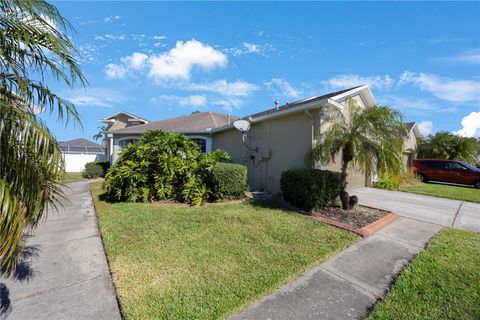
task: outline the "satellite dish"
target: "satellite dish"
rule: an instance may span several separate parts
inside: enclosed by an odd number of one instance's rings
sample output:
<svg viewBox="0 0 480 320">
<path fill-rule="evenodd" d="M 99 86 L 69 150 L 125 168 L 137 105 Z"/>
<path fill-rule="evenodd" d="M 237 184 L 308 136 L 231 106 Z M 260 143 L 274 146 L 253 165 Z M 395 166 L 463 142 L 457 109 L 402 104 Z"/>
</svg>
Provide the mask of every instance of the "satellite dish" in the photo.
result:
<svg viewBox="0 0 480 320">
<path fill-rule="evenodd" d="M 246 132 L 250 129 L 250 122 L 246 120 L 241 119 L 233 122 L 234 127 L 238 130 L 243 133 Z"/>
</svg>

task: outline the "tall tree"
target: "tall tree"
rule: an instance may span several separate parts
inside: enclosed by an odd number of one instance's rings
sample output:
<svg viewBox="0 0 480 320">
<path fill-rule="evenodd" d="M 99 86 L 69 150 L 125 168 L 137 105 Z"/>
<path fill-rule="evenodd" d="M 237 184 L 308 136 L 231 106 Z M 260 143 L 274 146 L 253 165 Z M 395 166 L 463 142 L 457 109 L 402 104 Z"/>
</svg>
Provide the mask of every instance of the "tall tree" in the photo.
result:
<svg viewBox="0 0 480 320">
<path fill-rule="evenodd" d="M 72 28 L 54 6 L 42 0 L 0 0 L 0 258 L 0 267 L 8 274 L 14 267 L 18 253 L 22 251 L 23 236 L 36 226 L 49 208 L 56 208 L 63 195 L 60 182 L 64 174 L 64 164 L 57 141 L 37 115 L 43 112 L 55 113 L 60 121 L 67 123 L 71 121 L 80 126 L 80 118 L 74 106 L 60 97 L 49 89 L 46 84 L 47 80 L 61 81 L 72 87 L 77 81 L 84 85 L 86 81 L 78 65 L 79 53 L 66 34 Z"/>
<path fill-rule="evenodd" d="M 319 162 L 325 165 L 335 161 L 336 156 L 340 153 L 341 157 L 341 167 L 340 198 L 343 210 L 351 209 L 349 202 L 349 195 L 346 190 L 348 171 L 349 167 L 365 173 L 372 173 L 376 166 L 379 173 L 395 173 L 402 169 L 402 155 L 404 140 L 408 133 L 402 122 L 402 117 L 400 113 L 386 106 L 371 106 L 362 108 L 353 100 L 348 100 L 346 106 L 345 112 L 333 107 L 326 109 L 330 115 L 331 124 L 327 124 L 326 131 L 322 132 L 317 144 L 307 153 L 306 158 L 307 165 L 314 166 Z"/>
<path fill-rule="evenodd" d="M 461 160 L 474 163 L 478 162 L 480 154 L 479 145 L 479 141 L 475 138 L 462 137 L 449 132 L 438 132 L 434 135 L 430 135 L 418 141 L 418 158 L 422 158 L 454 160 Z"/>
</svg>

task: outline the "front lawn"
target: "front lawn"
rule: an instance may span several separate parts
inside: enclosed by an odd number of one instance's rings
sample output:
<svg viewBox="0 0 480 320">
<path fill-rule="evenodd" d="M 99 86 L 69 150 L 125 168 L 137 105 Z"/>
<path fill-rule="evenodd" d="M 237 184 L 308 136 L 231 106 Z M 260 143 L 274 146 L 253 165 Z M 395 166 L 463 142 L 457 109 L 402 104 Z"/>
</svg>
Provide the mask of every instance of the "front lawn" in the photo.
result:
<svg viewBox="0 0 480 320">
<path fill-rule="evenodd" d="M 422 183 L 414 186 L 401 187 L 401 191 L 439 197 L 472 202 L 480 203 L 480 189 L 469 187 L 430 183 Z"/>
<path fill-rule="evenodd" d="M 131 203 L 112 204 L 98 200 L 102 185 L 96 182 L 92 186 L 99 223 L 117 292 L 125 319 L 220 319 L 231 315 L 327 258 L 358 240 L 357 236 L 315 221 L 309 218 L 277 209 L 269 209 L 251 204 L 218 204 L 199 207 L 166 207 L 153 204 Z"/>
<path fill-rule="evenodd" d="M 64 183 L 68 183 L 77 182 L 84 180 L 84 179 L 81 172 L 68 172 L 65 174 L 65 178 Z"/>
<path fill-rule="evenodd" d="M 378 304 L 368 319 L 434 319 L 438 320 L 445 319 L 480 319 L 480 233 L 446 228 L 442 230 L 429 244 L 426 251 L 422 252 L 400 276 L 388 293 L 385 299 Z"/>
</svg>

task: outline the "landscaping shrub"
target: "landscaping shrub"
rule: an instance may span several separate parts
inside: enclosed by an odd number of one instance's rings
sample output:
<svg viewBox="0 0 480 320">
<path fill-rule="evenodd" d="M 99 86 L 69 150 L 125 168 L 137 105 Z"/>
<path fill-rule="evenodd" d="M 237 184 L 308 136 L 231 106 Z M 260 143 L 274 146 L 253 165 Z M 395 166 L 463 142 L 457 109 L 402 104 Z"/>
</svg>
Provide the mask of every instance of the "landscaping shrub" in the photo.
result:
<svg viewBox="0 0 480 320">
<path fill-rule="evenodd" d="M 374 188 L 389 190 L 398 190 L 399 188 L 399 184 L 395 181 L 391 179 L 381 179 L 373 184 Z"/>
<path fill-rule="evenodd" d="M 110 162 L 108 161 L 97 161 L 96 163 L 102 167 L 104 175 L 105 173 L 106 175 L 106 173 L 110 167 Z"/>
<path fill-rule="evenodd" d="M 106 175 L 103 186 L 106 191 L 107 197 L 114 201 L 146 202 L 152 200 L 173 200 L 197 205 L 201 204 L 210 197 L 209 185 L 207 186 L 213 166 L 221 160 L 229 160 L 229 155 L 222 151 L 217 151 L 210 154 L 202 154 L 195 143 L 185 135 L 178 133 L 170 133 L 158 131 L 150 131 L 142 135 L 139 141 L 123 148 L 117 161 L 110 169 Z"/>
<path fill-rule="evenodd" d="M 333 204 L 340 194 L 340 173 L 324 170 L 300 168 L 285 170 L 282 174 L 280 183 L 283 196 L 285 200 L 302 209 L 309 211 Z"/>
<path fill-rule="evenodd" d="M 391 175 L 386 174 L 380 177 L 379 181 L 373 184 L 375 188 L 389 190 L 399 190 L 400 186 L 407 186 L 418 185 L 419 181 L 416 175 L 413 170 L 406 169 L 397 174 L 389 174 Z"/>
<path fill-rule="evenodd" d="M 228 163 L 218 163 L 211 169 L 211 197 L 213 200 L 228 199 L 238 199 L 243 197 L 246 190 L 247 178 L 247 168 L 243 165 Z"/>
<path fill-rule="evenodd" d="M 85 165 L 85 169 L 82 172 L 82 177 L 90 179 L 95 178 L 102 177 L 104 174 L 104 170 L 102 166 L 99 163 L 95 162 L 90 162 Z"/>
</svg>

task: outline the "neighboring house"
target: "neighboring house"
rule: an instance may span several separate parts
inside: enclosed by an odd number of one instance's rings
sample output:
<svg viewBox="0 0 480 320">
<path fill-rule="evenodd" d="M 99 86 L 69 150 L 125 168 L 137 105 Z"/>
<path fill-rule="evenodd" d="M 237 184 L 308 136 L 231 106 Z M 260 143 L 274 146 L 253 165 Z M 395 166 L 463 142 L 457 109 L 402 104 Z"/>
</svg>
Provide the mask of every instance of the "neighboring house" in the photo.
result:
<svg viewBox="0 0 480 320">
<path fill-rule="evenodd" d="M 205 112 L 134 126 L 126 126 L 122 129 L 108 130 L 106 133 L 108 144 L 112 146 L 108 151 L 109 159 L 113 162 L 118 158 L 118 154 L 122 146 L 137 140 L 142 133 L 149 130 L 160 130 L 185 133 L 197 142 L 203 152 L 209 152 L 216 149 L 222 149 L 229 153 L 233 162 L 243 164 L 248 167 L 248 178 L 250 189 L 275 193 L 280 191 L 280 180 L 281 174 L 286 168 L 304 167 L 305 154 L 318 140 L 322 131 L 328 123 L 322 110 L 326 106 L 334 106 L 342 110 L 345 109 L 347 99 L 351 98 L 361 106 L 373 105 L 377 103 L 367 85 L 357 87 L 289 103 L 245 117 L 251 124 L 245 144 L 241 141 L 242 134 L 234 128 L 233 123 L 238 118 L 229 115 L 211 112 Z M 348 178 L 349 187 L 370 186 L 375 175 L 367 175 L 357 172 L 350 171 Z M 405 165 L 414 154 L 418 129 L 416 125 L 412 125 L 409 138 L 405 145 L 406 156 Z M 340 156 L 337 161 L 324 169 L 340 171 Z M 106 119 L 116 120 L 115 115 Z"/>
<path fill-rule="evenodd" d="M 82 138 L 72 140 L 59 143 L 65 163 L 65 172 L 82 172 L 85 168 L 85 164 L 89 162 L 98 161 L 105 161 L 105 152 L 104 148 L 100 145 L 91 141 Z"/>
<path fill-rule="evenodd" d="M 216 128 L 223 127 L 230 124 L 239 118 L 228 115 L 214 112 L 202 112 L 159 121 L 149 122 L 145 120 L 145 124 L 133 125 L 129 125 L 117 119 L 120 117 L 125 118 L 126 112 L 121 112 L 99 121 L 104 122 L 108 119 L 112 125 L 106 129 L 106 154 L 111 163 L 115 162 L 118 158 L 120 150 L 125 146 L 138 140 L 141 134 L 151 130 L 159 130 L 167 132 L 177 132 L 185 134 L 197 143 L 201 151 L 207 153 L 213 151 L 213 141 L 212 130 Z"/>
</svg>

